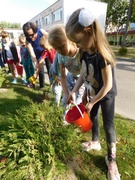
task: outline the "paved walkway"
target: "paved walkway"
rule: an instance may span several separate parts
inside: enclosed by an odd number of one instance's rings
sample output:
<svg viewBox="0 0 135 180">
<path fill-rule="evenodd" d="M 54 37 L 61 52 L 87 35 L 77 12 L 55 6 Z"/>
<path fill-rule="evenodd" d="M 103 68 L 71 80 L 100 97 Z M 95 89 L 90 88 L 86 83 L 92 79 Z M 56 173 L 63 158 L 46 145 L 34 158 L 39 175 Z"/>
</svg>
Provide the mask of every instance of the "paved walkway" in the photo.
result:
<svg viewBox="0 0 135 180">
<path fill-rule="evenodd" d="M 121 61 L 117 60 L 116 64 L 115 75 L 116 73 L 117 90 L 118 94 L 116 97 L 116 105 L 115 112 L 120 115 L 126 118 L 130 119 L 135 120 L 135 85 L 135 62 L 125 61 Z"/>
</svg>

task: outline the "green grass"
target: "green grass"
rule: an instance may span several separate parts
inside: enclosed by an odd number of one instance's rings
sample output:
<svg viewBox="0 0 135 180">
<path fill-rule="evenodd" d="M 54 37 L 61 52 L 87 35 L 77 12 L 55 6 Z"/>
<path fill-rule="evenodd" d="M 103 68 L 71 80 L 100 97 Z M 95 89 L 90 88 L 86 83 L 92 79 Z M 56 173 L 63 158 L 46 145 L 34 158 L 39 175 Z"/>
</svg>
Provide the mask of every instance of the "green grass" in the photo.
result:
<svg viewBox="0 0 135 180">
<path fill-rule="evenodd" d="M 127 58 L 135 59 L 135 47 L 127 47 L 127 54 L 123 56 L 120 56 L 118 52 L 121 47 L 119 46 L 111 46 L 112 50 L 113 48 L 113 52 L 114 52 L 116 57 Z"/>
<path fill-rule="evenodd" d="M 91 139 L 91 131 L 83 134 L 78 127 L 72 125 L 66 126 L 62 126 L 62 108 L 56 108 L 51 90 L 50 86 L 46 85 L 45 92 L 43 93 L 37 90 L 30 89 L 22 85 L 21 82 L 16 85 L 11 85 L 11 76 L 6 76 L 0 75 L 0 142 L 0 155 L 6 158 L 6 162 L 0 162 L 0 179 L 5 180 L 9 180 L 13 179 L 18 180 L 55 180 L 53 179 L 62 180 L 75 180 L 75 176 L 77 180 L 105 180 L 107 171 L 104 159 L 106 155 L 106 144 L 102 121 L 100 116 L 100 138 L 102 149 L 100 152 L 95 151 L 85 152 L 80 149 L 80 143 Z M 134 172 L 135 168 L 135 140 L 134 142 L 135 134 L 135 122 L 115 114 L 115 124 L 117 135 L 117 162 L 122 180 L 134 180 L 135 176 Z"/>
</svg>

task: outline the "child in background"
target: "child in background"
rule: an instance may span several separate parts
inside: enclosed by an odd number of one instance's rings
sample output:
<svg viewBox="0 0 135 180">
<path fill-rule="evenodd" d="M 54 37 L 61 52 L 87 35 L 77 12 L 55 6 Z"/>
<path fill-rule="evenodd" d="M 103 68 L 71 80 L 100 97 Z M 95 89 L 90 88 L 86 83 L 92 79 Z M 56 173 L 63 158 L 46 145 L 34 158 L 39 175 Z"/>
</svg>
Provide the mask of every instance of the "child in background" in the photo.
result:
<svg viewBox="0 0 135 180">
<path fill-rule="evenodd" d="M 9 66 L 14 79 L 13 79 L 12 83 L 15 84 L 17 83 L 17 77 L 18 75 L 16 65 L 19 65 L 21 60 L 21 57 L 20 57 L 18 52 L 20 51 L 19 47 L 15 45 L 15 43 L 11 41 L 10 40 L 10 36 L 8 32 L 4 31 L 2 31 L 1 34 L 3 42 L 2 45 L 2 55 L 4 62 L 8 64 Z M 22 74 L 20 74 L 22 79 L 22 83 L 25 83 L 23 76 L 23 72 Z"/>
<path fill-rule="evenodd" d="M 9 65 L 8 66 L 8 72 L 7 69 L 5 63 L 3 59 L 2 52 L 2 48 L 3 40 L 1 36 L 1 33 L 0 35 L 0 65 L 2 69 L 2 71 L 5 75 L 7 72 L 7 74 L 11 73 L 11 71 Z"/>
<path fill-rule="evenodd" d="M 6 70 L 5 65 L 2 58 L 2 46 L 1 35 L 0 37 L 0 66 L 2 69 L 3 73 L 6 73 Z"/>
<path fill-rule="evenodd" d="M 25 78 L 25 74 L 23 66 L 21 63 L 20 47 L 19 40 L 16 36 L 15 39 L 14 37 L 12 41 L 14 42 L 14 43 L 16 47 L 18 54 L 18 55 L 20 58 L 19 63 L 16 64 L 16 69 L 19 76 L 20 74 L 22 81 L 22 82 L 25 86 L 27 84 L 26 80 L 23 78 Z"/>
<path fill-rule="evenodd" d="M 120 180 L 120 176 L 116 162 L 116 136 L 114 124 L 115 97 L 117 93 L 115 78 L 114 71 L 115 63 L 114 59 L 114 55 L 105 36 L 92 13 L 86 9 L 82 8 L 75 11 L 70 17 L 66 25 L 66 31 L 68 38 L 76 43 L 78 47 L 82 48 L 84 52 L 82 56 L 82 68 L 80 76 L 73 90 L 68 99 L 69 103 L 73 102 L 75 98 L 74 97 L 80 86 L 84 83 L 87 91 L 87 95 L 89 100 L 87 107 L 87 111 L 90 113 L 90 117 L 93 123 L 92 132 L 92 141 L 86 142 L 82 144 L 85 151 L 88 151 L 93 149 L 100 150 L 101 146 L 99 140 L 99 126 L 98 121 L 99 115 L 99 111 L 100 105 L 102 113 L 104 129 L 106 134 L 107 154 L 105 158 L 106 164 L 108 168 L 108 180 Z"/>
<path fill-rule="evenodd" d="M 21 58 L 21 62 L 24 68 L 26 77 L 26 82 L 28 85 L 28 87 L 34 87 L 34 84 L 30 83 L 29 80 L 30 77 L 33 76 L 34 72 L 34 66 L 29 52 L 26 46 L 26 37 L 24 35 L 20 35 L 19 37 L 19 41 L 21 45 L 20 50 Z"/>
<path fill-rule="evenodd" d="M 53 48 L 49 43 L 47 38 L 44 36 L 43 35 L 40 39 L 39 44 L 40 44 L 40 48 L 41 46 L 44 50 L 42 54 L 41 58 L 37 66 L 36 71 L 34 75 L 35 78 L 37 78 L 41 67 L 43 63 L 45 58 L 48 58 L 51 65 L 53 63 L 56 52 L 55 48 L 54 50 Z"/>
<path fill-rule="evenodd" d="M 57 55 L 59 66 L 60 64 L 60 76 L 62 87 L 64 92 L 63 107 L 67 109 L 69 109 L 69 107 L 66 102 L 66 100 L 68 97 L 70 92 L 73 88 L 80 74 L 81 65 L 80 60 L 80 53 L 79 48 L 77 48 L 76 44 L 69 40 L 66 35 L 65 28 L 63 24 L 56 24 L 58 25 L 54 25 L 50 30 L 48 36 L 48 40 L 51 45 L 55 48 L 58 53 Z M 84 86 L 82 85 L 76 94 L 76 104 L 80 104 L 82 102 L 82 98 L 84 91 Z M 66 68 L 68 71 L 67 76 L 66 73 Z M 66 114 L 66 111 L 65 112 Z"/>
<path fill-rule="evenodd" d="M 49 73 L 51 81 L 52 92 L 53 92 L 55 99 L 55 103 L 57 106 L 58 107 L 59 107 L 62 94 L 62 89 L 60 77 L 60 69 L 57 56 L 57 52 L 56 55 L 50 69 L 50 73 Z"/>
</svg>

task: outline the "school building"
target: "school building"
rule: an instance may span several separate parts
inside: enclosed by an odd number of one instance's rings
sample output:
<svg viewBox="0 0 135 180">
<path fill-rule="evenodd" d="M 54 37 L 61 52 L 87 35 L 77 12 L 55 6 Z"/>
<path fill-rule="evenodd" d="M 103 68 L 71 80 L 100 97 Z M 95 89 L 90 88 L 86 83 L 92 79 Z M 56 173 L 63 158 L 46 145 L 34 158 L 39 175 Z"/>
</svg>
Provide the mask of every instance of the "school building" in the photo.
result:
<svg viewBox="0 0 135 180">
<path fill-rule="evenodd" d="M 121 45 L 123 41 L 125 33 L 124 30 L 121 30 L 121 31 L 117 33 L 118 32 L 110 32 L 106 33 L 106 35 L 110 44 L 113 45 L 117 45 L 117 44 Z M 135 44 L 135 29 L 132 30 L 131 28 L 129 31 L 128 29 L 127 36 L 127 40 L 126 38 L 127 44 L 127 46 L 134 46 Z"/>
<path fill-rule="evenodd" d="M 79 8 L 86 7 L 84 8 L 90 9 L 93 13 L 98 14 L 99 14 L 98 18 L 101 23 L 102 26 L 105 27 L 105 21 L 106 17 L 107 5 L 106 3 L 98 2 L 100 1 L 90 0 L 74 0 L 76 1 L 70 0 L 59 0 L 57 1 L 46 9 L 41 12 L 37 15 L 28 21 L 33 22 L 38 26 L 38 27 L 47 30 L 45 31 L 49 31 L 50 27 L 55 24 L 63 23 L 64 24 L 66 23 L 69 16 L 73 11 Z"/>
</svg>

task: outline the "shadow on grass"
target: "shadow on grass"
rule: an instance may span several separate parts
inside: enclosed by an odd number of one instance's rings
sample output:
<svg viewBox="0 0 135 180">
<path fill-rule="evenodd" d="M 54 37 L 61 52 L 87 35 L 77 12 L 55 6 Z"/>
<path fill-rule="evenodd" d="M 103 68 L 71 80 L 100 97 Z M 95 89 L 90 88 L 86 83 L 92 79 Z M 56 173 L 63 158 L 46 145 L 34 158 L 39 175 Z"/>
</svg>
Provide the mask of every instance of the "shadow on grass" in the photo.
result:
<svg viewBox="0 0 135 180">
<path fill-rule="evenodd" d="M 0 108 L 1 116 L 3 116 L 7 114 L 11 114 L 12 117 L 12 114 L 16 114 L 16 110 L 19 109 L 21 109 L 22 106 L 30 106 L 30 105 L 32 102 L 37 103 L 42 103 L 46 100 L 49 101 L 53 101 L 54 98 L 53 98 L 50 87 L 46 85 L 46 89 L 43 91 L 36 90 L 31 88 L 29 88 L 25 85 L 21 85 L 23 84 L 18 81 L 18 83 L 17 84 L 13 84 L 11 83 L 12 79 L 12 76 L 7 76 L 5 80 L 2 83 L 1 88 L 7 90 L 1 97 Z M 13 96 L 11 95 L 12 91 L 14 91 Z M 11 88 L 11 92 L 10 90 Z"/>
<path fill-rule="evenodd" d="M 95 179 L 97 180 L 106 179 L 107 172 L 107 168 L 105 162 L 105 158 L 103 156 L 95 154 L 94 152 L 94 154 L 92 153 L 93 151 L 91 153 L 85 152 L 85 156 L 84 160 L 85 158 L 84 164 L 82 161 L 81 164 L 83 164 L 83 168 L 79 170 L 75 170 L 75 173 L 78 178 L 78 180 L 88 180 L 92 179 L 95 180 Z"/>
</svg>

